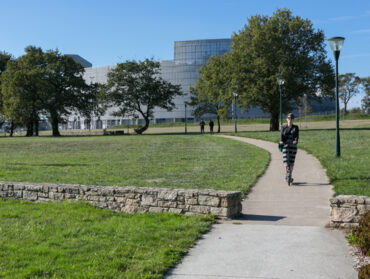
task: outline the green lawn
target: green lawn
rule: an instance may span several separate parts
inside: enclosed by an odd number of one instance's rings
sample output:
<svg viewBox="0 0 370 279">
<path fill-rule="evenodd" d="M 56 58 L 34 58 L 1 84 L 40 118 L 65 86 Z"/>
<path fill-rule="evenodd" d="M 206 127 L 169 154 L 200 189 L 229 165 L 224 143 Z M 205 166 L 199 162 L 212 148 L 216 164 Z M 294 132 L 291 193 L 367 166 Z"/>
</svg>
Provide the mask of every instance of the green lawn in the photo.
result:
<svg viewBox="0 0 370 279">
<path fill-rule="evenodd" d="M 313 122 L 320 121 L 334 121 L 336 116 L 335 114 L 330 114 L 328 115 L 309 115 L 300 117 L 296 116 L 296 122 L 301 121 Z M 342 120 L 363 120 L 370 119 L 370 114 L 349 113 L 345 114 L 341 113 L 339 118 Z M 268 124 L 271 120 L 268 118 L 253 118 L 249 119 L 237 119 L 238 123 L 243 125 L 248 124 Z M 185 122 L 168 122 L 166 123 L 156 123 L 158 124 L 151 123 L 150 126 L 151 128 L 174 127 L 183 127 Z M 116 125 L 118 126 L 113 126 L 108 129 L 122 129 L 127 130 L 128 126 L 131 129 L 138 126 L 136 125 Z M 230 119 L 231 120 L 221 120 L 221 126 L 234 125 L 234 121 Z M 195 126 L 199 126 L 199 122 L 188 122 L 187 126 L 191 127 Z M 217 127 L 217 121 L 218 120 L 214 119 L 215 127 Z M 205 124 L 208 126 L 208 119 Z"/>
<path fill-rule="evenodd" d="M 206 135 L 146 135 L 144 136 L 124 136 L 106 137 L 102 136 L 88 137 L 69 137 L 55 138 L 49 137 L 29 138 L 21 137 L 0 139 L 0 181 L 44 182 L 70 184 L 135 186 L 208 189 L 239 190 L 245 193 L 263 172 L 269 161 L 268 152 L 243 143 Z"/>
<path fill-rule="evenodd" d="M 335 121 L 336 117 L 336 115 L 335 114 L 332 114 L 328 115 L 310 115 L 301 117 L 301 121 L 313 122 L 316 121 Z M 346 113 L 348 114 L 341 113 L 340 116 L 340 120 L 366 120 L 370 119 L 370 114 Z M 298 116 L 295 120 L 296 122 L 299 120 Z"/>
<path fill-rule="evenodd" d="M 78 202 L 57 202 L 40 204 L 22 201 L 0 200 L 0 278 L 136 278 L 160 278 L 183 257 L 199 237 L 210 229 L 213 219 L 209 217 L 189 216 L 170 214 L 127 214 L 94 208 L 86 204 Z"/>
<path fill-rule="evenodd" d="M 370 129 L 348 129 L 340 131 L 341 143 L 341 158 L 335 157 L 335 130 L 316 130 L 300 131 L 299 147 L 307 151 L 319 159 L 323 167 L 327 170 L 327 174 L 334 187 L 335 195 L 361 195 L 370 196 Z M 238 136 L 242 136 L 278 142 L 279 136 L 279 132 L 246 132 L 244 133 L 238 133 Z"/>
</svg>

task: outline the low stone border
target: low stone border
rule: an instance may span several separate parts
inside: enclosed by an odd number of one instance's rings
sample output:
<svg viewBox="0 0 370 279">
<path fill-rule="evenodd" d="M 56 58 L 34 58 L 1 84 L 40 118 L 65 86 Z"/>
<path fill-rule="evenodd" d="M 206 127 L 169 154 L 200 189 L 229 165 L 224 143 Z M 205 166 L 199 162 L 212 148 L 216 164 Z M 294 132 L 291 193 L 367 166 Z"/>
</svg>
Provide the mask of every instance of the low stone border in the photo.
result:
<svg viewBox="0 0 370 279">
<path fill-rule="evenodd" d="M 331 214 L 330 215 L 330 226 L 338 228 L 352 228 L 358 226 L 358 223 L 361 216 L 368 211 L 370 211 L 370 197 L 362 196 L 345 195 L 341 195 L 330 199 Z"/>
<path fill-rule="evenodd" d="M 0 182 L 0 197 L 33 201 L 38 202 L 47 202 L 55 200 L 85 200 L 93 206 L 131 213 L 160 212 L 171 212 L 187 214 L 212 214 L 219 218 L 232 218 L 239 215 L 242 209 L 241 202 L 241 192 L 233 191 L 196 190 L 158 188 L 130 187 L 90 186 L 62 184 L 44 184 L 24 183 Z"/>
</svg>

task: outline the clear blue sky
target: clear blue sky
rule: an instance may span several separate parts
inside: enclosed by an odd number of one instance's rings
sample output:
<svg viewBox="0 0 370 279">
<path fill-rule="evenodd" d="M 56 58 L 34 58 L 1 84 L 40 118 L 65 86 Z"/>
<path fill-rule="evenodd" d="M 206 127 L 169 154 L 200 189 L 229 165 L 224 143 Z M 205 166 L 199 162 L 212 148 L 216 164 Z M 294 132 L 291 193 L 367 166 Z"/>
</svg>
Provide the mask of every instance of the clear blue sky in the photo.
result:
<svg viewBox="0 0 370 279">
<path fill-rule="evenodd" d="M 272 15 L 277 8 L 289 8 L 294 14 L 311 20 L 315 28 L 323 30 L 327 38 L 334 36 L 342 36 L 346 38 L 339 62 L 339 73 L 354 72 L 362 77 L 370 76 L 370 0 L 337 1 L 321 0 L 302 1 L 296 0 L 154 0 L 58 0 L 1 0 L 0 50 L 9 52 L 17 57 L 24 53 L 24 48 L 29 45 L 41 46 L 44 50 L 57 48 L 63 53 L 68 54 L 73 53 L 78 54 L 96 66 L 110 65 L 130 59 L 139 60 L 152 57 L 157 60 L 169 60 L 173 58 L 173 42 L 180 40 L 230 38 L 232 33 L 241 29 L 249 17 L 256 14 Z M 352 102 L 351 107 L 360 106 L 359 97 Z M 328 46 L 328 56 L 332 58 L 331 50 Z"/>
</svg>

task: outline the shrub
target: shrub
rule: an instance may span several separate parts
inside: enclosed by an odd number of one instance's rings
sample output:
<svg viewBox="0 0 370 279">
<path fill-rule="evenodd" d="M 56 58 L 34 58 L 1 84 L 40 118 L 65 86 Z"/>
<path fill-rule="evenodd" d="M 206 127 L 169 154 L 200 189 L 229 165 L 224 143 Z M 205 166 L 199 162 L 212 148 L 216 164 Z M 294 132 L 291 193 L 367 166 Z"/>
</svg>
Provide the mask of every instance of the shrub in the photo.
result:
<svg viewBox="0 0 370 279">
<path fill-rule="evenodd" d="M 355 114 L 361 114 L 362 113 L 361 108 L 359 108 L 355 107 L 357 108 L 353 108 L 348 112 Z"/>
<path fill-rule="evenodd" d="M 360 268 L 358 274 L 358 279 L 366 279 L 370 278 L 370 264 L 366 265 L 365 265 Z"/>
<path fill-rule="evenodd" d="M 370 211 L 367 211 L 361 218 L 359 221 L 359 225 L 358 227 L 353 229 L 351 233 L 347 238 L 350 243 L 357 244 L 360 248 L 363 254 L 369 256 L 370 256 Z"/>
</svg>

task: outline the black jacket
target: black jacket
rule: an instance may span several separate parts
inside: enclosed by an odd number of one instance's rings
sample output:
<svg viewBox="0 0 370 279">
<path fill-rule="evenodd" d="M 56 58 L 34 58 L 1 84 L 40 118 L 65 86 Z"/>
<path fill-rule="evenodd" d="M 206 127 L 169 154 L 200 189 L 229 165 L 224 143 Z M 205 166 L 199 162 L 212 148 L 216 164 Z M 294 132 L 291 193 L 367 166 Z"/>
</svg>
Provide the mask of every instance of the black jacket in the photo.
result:
<svg viewBox="0 0 370 279">
<path fill-rule="evenodd" d="M 280 141 L 282 141 L 284 144 L 291 143 L 295 140 L 298 144 L 299 134 L 299 129 L 297 125 L 292 125 L 292 127 L 288 127 L 288 125 L 284 125 L 281 130 Z"/>
</svg>

